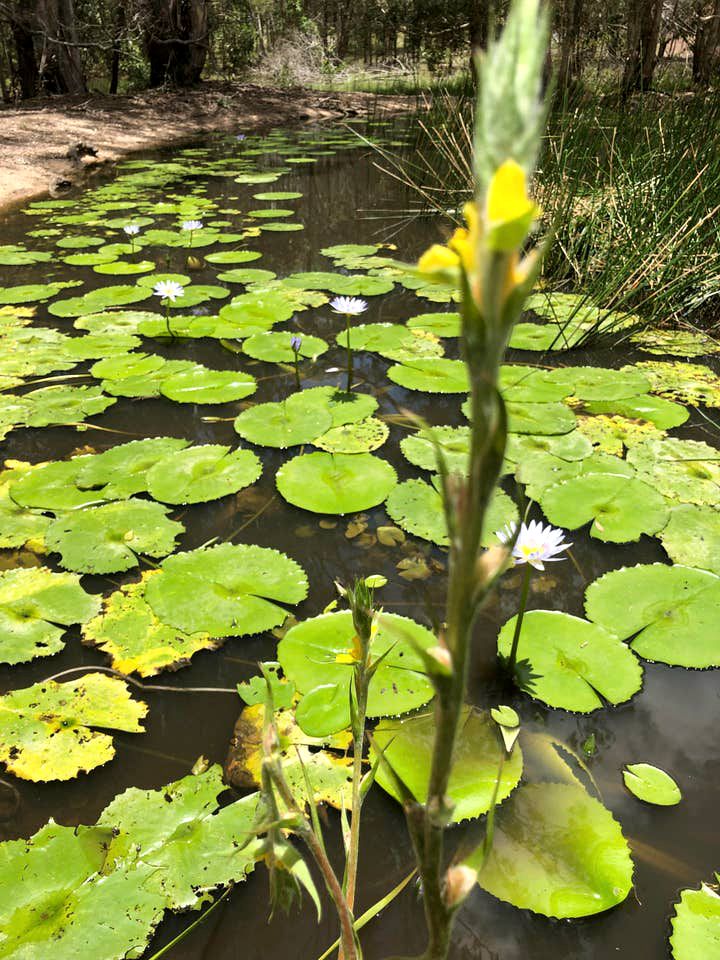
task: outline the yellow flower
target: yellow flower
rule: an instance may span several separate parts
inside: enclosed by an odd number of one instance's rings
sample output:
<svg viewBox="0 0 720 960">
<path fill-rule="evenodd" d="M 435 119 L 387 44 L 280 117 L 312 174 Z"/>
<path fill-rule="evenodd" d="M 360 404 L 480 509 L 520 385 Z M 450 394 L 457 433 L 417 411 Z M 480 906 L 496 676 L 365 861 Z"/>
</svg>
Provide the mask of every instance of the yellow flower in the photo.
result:
<svg viewBox="0 0 720 960">
<path fill-rule="evenodd" d="M 497 169 L 490 182 L 487 193 L 485 214 L 487 227 L 487 240 L 489 248 L 502 252 L 511 252 L 521 246 L 533 222 L 540 210 L 528 195 L 526 174 L 522 167 L 513 160 L 507 160 Z"/>
<path fill-rule="evenodd" d="M 447 247 L 437 244 L 433 244 L 421 257 L 418 263 L 418 268 L 422 273 L 431 274 L 458 267 L 460 262 L 458 255 Z"/>
</svg>

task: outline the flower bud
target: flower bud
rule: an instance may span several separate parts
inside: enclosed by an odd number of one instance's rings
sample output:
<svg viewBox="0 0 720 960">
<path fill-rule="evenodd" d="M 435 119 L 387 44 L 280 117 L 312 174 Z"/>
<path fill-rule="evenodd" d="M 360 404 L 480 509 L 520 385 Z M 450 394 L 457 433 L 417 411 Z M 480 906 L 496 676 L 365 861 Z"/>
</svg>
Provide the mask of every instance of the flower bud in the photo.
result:
<svg viewBox="0 0 720 960">
<path fill-rule="evenodd" d="M 458 908 L 476 884 L 478 875 L 476 870 L 468 866 L 462 864 L 449 867 L 445 879 L 445 902 L 450 909 Z"/>
</svg>

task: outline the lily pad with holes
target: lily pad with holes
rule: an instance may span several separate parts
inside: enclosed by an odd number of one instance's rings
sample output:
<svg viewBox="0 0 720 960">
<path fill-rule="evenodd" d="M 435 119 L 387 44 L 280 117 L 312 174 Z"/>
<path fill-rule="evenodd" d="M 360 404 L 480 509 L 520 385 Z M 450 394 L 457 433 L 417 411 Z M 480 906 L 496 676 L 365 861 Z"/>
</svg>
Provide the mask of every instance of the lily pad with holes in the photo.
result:
<svg viewBox="0 0 720 960">
<path fill-rule="evenodd" d="M 287 462 L 277 471 L 276 480 L 278 491 L 291 504 L 316 513 L 337 514 L 353 513 L 369 509 L 383 502 L 398 481 L 395 471 L 389 463 L 368 453 L 352 454 L 338 454 L 322 452 L 302 454 Z"/>
<path fill-rule="evenodd" d="M 651 486 L 636 478 L 615 474 L 593 474 L 589 473 L 559 483 L 544 490 L 539 499 L 540 506 L 551 524 L 573 530 L 590 523 L 590 535 L 599 540 L 620 543 L 637 541 L 643 535 L 653 536 L 664 528 L 669 518 L 669 510 L 664 497 Z"/>
<path fill-rule="evenodd" d="M 313 398 L 305 399 L 306 393 L 293 394 L 283 402 L 277 402 L 258 404 L 242 412 L 234 422 L 235 431 L 245 439 L 255 444 L 284 449 L 290 446 L 309 443 L 330 429 L 333 421 L 331 413 Z"/>
<path fill-rule="evenodd" d="M 244 341 L 242 347 L 243 352 L 252 358 L 267 362 L 280 362 L 289 363 L 294 361 L 295 355 L 291 345 L 292 333 L 269 331 L 255 334 Z M 328 347 L 327 343 L 321 338 L 312 336 L 302 336 L 298 356 L 302 359 L 315 359 L 327 351 Z"/>
<path fill-rule="evenodd" d="M 254 634 L 273 629 L 283 623 L 289 611 L 279 604 L 295 605 L 307 595 L 308 583 L 304 570 L 295 561 L 278 551 L 253 545 L 223 543 L 217 546 L 199 549 L 169 557 L 161 564 L 160 575 L 151 579 L 146 586 L 145 597 L 159 621 L 188 633 L 204 632 L 214 637 L 241 636 Z"/>
<path fill-rule="evenodd" d="M 146 479 L 148 492 L 156 500 L 171 504 L 185 504 L 211 501 L 237 492 L 255 482 L 262 472 L 262 465 L 256 455 L 250 451 L 241 449 L 230 452 L 230 447 L 212 444 L 189 447 L 162 459 L 149 470 Z"/>
<path fill-rule="evenodd" d="M 666 527 L 660 532 L 659 536 L 665 550 L 674 563 L 710 571 L 720 576 L 720 511 L 709 506 L 702 506 L 691 504 L 680 504 L 671 508 L 670 519 Z"/>
<path fill-rule="evenodd" d="M 632 887 L 633 866 L 629 848 L 619 825 L 608 810 L 580 786 L 556 783 L 532 783 L 521 785 L 497 813 L 494 828 L 494 838 L 487 859 L 482 863 L 482 847 L 465 862 L 479 871 L 478 882 L 483 889 L 501 900 L 545 916 L 561 919 L 591 916 L 612 908 L 626 899 Z"/>
<path fill-rule="evenodd" d="M 313 736 L 323 736 L 345 729 L 350 723 L 349 696 L 353 673 L 353 642 L 354 632 L 351 612 L 321 614 L 291 627 L 280 642 L 277 655 L 284 672 L 303 696 L 296 712 L 297 720 L 304 731 Z M 368 702 L 368 716 L 372 718 L 406 713 L 427 703 L 433 695 L 433 687 L 425 671 L 422 658 L 416 648 L 428 649 L 437 643 L 432 633 L 413 620 L 393 614 L 382 614 L 378 629 L 371 642 L 371 658 L 382 659 L 370 683 Z"/>
<path fill-rule="evenodd" d="M 443 546 L 449 545 L 446 521 L 441 495 L 436 487 L 419 479 L 411 479 L 398 484 L 388 497 L 386 507 L 388 514 L 402 529 L 411 534 Z M 497 545 L 496 531 L 502 530 L 506 525 L 517 522 L 519 515 L 516 505 L 504 491 L 496 489 L 490 502 L 484 524 L 482 542 L 484 546 Z"/>
<path fill-rule="evenodd" d="M 636 469 L 638 476 L 666 497 L 684 503 L 706 504 L 716 507 L 720 502 L 720 450 L 701 441 L 685 440 L 672 437 L 664 440 L 650 440 L 629 450 L 628 460 Z"/>
<path fill-rule="evenodd" d="M 578 421 L 578 429 L 592 444 L 595 450 L 621 458 L 626 450 L 650 440 L 661 439 L 665 436 L 665 432 L 657 429 L 652 422 L 635 420 L 617 415 L 596 415 L 594 416 L 579 416 Z"/>
<path fill-rule="evenodd" d="M 712 407 L 720 407 L 720 377 L 706 365 L 676 361 L 643 361 L 631 366 L 623 368 L 623 370 L 638 370 L 651 382 L 651 391 L 665 398 L 696 406 L 702 404 Z"/>
<path fill-rule="evenodd" d="M 148 580 L 159 575 L 156 570 L 144 574 L 140 582 L 126 584 L 105 598 L 102 612 L 85 622 L 82 631 L 84 644 L 97 647 L 110 656 L 112 668 L 124 674 L 137 673 L 144 677 L 153 676 L 164 670 L 175 670 L 189 663 L 192 656 L 199 651 L 217 649 L 219 641 L 202 632 L 189 634 L 163 623 L 155 614 L 145 599 L 145 590 Z"/>
<path fill-rule="evenodd" d="M 623 639 L 633 638 L 629 646 L 640 656 L 646 659 L 691 668 L 720 667 L 720 577 L 706 571 L 678 565 L 643 564 L 611 571 L 590 584 L 586 592 L 585 609 L 589 619 L 611 630 Z"/>
<path fill-rule="evenodd" d="M 552 707 L 588 714 L 607 703 L 616 704 L 627 701 L 641 688 L 643 671 L 639 661 L 617 635 L 602 626 L 559 611 L 532 610 L 524 615 L 517 652 L 518 664 L 527 661 L 523 674 L 529 672 L 531 678 L 525 679 L 518 673 L 521 684 L 530 695 Z M 513 617 L 502 628 L 498 637 L 498 652 L 506 659 L 510 654 L 517 618 Z"/>
<path fill-rule="evenodd" d="M 68 573 L 55 573 L 43 567 L 11 569 L 0 573 L 0 662 L 11 664 L 22 663 L 38 657 L 53 655 L 64 647 L 63 635 L 65 627 L 75 623 L 83 623 L 96 614 L 99 607 L 99 598 L 88 594 L 81 588 L 78 576 Z"/>
<path fill-rule="evenodd" d="M 389 434 L 389 428 L 383 421 L 376 418 L 372 417 L 366 419 L 335 427 L 311 441 L 313 445 L 325 451 L 335 454 L 353 454 L 366 453 L 377 449 L 385 443 Z"/>
<path fill-rule="evenodd" d="M 156 557 L 164 557 L 174 549 L 176 539 L 184 530 L 183 524 L 169 519 L 167 508 L 160 504 L 148 501 L 129 499 L 69 513 L 58 518 L 46 529 L 45 543 L 49 551 L 60 553 L 62 566 L 75 572 L 101 574 L 124 571 L 138 565 L 140 554 Z"/>
<path fill-rule="evenodd" d="M 417 432 L 402 439 L 400 445 L 403 454 L 410 463 L 421 468 L 435 472 L 438 470 L 438 458 L 437 447 L 447 467 L 448 472 L 466 473 L 469 455 L 470 430 L 465 426 L 456 427 L 440 426 Z"/>
<path fill-rule="evenodd" d="M 98 673 L 89 673 L 77 679 L 62 683 L 47 681 L 10 692 L 0 698 L 0 761 L 5 763 L 7 770 L 22 779 L 40 782 L 71 779 L 106 763 L 115 755 L 112 736 L 92 728 L 115 730 L 133 733 L 142 732 L 141 721 L 148 709 L 145 704 L 131 698 L 126 684 L 121 680 Z"/>
<path fill-rule="evenodd" d="M 147 475 L 149 470 L 166 457 L 172 463 L 173 456 L 186 448 L 190 442 L 181 438 L 159 437 L 132 441 L 108 449 L 85 459 L 75 478 L 75 484 L 81 490 L 102 490 L 102 496 L 106 499 L 124 499 L 147 490 Z"/>
<path fill-rule="evenodd" d="M 621 399 L 608 401 L 592 401 L 585 405 L 589 413 L 596 414 L 619 415 L 625 418 L 648 421 L 661 430 L 666 430 L 682 425 L 689 418 L 689 412 L 684 405 L 648 393 Z"/>
<path fill-rule="evenodd" d="M 211 370 L 200 365 L 194 365 L 194 369 L 190 369 L 173 374 L 161 381 L 160 388 L 161 394 L 171 400 L 182 403 L 223 403 L 243 399 L 256 391 L 257 385 L 254 376 L 240 371 Z"/>
<path fill-rule="evenodd" d="M 681 892 L 680 901 L 675 907 L 675 915 L 671 918 L 672 932 L 670 939 L 673 960 L 714 960 L 720 948 L 720 896 L 715 888 L 703 883 L 700 889 L 686 889 Z"/>
<path fill-rule="evenodd" d="M 478 817 L 488 812 L 494 799 L 500 805 L 518 785 L 523 769 L 523 759 L 519 746 L 501 764 L 505 750 L 495 724 L 488 713 L 464 707 L 453 757 L 453 765 L 446 797 L 452 805 L 452 823 Z M 432 751 L 436 728 L 432 712 L 406 718 L 382 720 L 373 730 L 373 745 L 383 751 L 384 761 L 378 766 L 376 782 L 398 801 L 402 801 L 396 790 L 395 783 L 385 767 L 386 762 L 418 802 L 425 802 L 429 785 Z M 496 797 L 494 797 L 499 768 L 501 772 Z M 377 751 L 372 750 L 371 760 L 377 759 Z"/>
<path fill-rule="evenodd" d="M 646 763 L 627 764 L 623 772 L 623 779 L 626 787 L 633 795 L 647 803 L 663 806 L 672 806 L 678 804 L 682 798 L 680 789 L 671 776 L 661 769 Z"/>
<path fill-rule="evenodd" d="M 391 366 L 388 371 L 388 377 L 394 382 L 407 389 L 430 393 L 466 393 L 469 387 L 467 368 L 463 361 L 444 358 L 431 358 L 410 361 Z"/>
</svg>

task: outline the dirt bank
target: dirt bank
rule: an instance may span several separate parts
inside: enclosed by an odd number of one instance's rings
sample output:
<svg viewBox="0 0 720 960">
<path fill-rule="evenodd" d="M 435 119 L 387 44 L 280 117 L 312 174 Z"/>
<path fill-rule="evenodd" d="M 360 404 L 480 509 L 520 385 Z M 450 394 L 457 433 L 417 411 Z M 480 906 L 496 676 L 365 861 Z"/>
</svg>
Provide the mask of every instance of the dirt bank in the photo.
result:
<svg viewBox="0 0 720 960">
<path fill-rule="evenodd" d="M 57 195 L 71 185 L 79 185 L 110 170 L 114 162 L 134 151 L 181 142 L 215 130 L 239 131 L 294 122 L 335 119 L 360 115 L 402 112 L 415 102 L 403 97 L 379 97 L 369 94 L 327 94 L 304 90 L 278 90 L 249 85 L 209 84 L 187 91 L 150 91 L 127 97 L 86 96 L 57 98 L 27 102 L 18 107 L 0 107 L 0 212 L 46 192 Z M 77 156 L 79 143 L 93 148 L 98 155 Z"/>
</svg>

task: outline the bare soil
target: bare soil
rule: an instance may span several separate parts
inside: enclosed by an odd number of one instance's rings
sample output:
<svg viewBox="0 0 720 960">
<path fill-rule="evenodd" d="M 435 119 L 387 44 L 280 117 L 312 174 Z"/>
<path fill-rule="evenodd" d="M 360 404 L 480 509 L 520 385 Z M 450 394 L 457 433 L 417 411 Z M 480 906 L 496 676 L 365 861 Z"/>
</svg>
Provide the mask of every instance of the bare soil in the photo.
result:
<svg viewBox="0 0 720 960">
<path fill-rule="evenodd" d="M 241 132 L 291 123 L 346 119 L 355 116 L 394 114 L 408 110 L 416 101 L 405 97 L 384 97 L 359 93 L 325 93 L 300 89 L 281 90 L 246 84 L 207 83 L 191 90 L 148 91 L 131 96 L 107 96 L 61 97 L 25 102 L 17 107 L 0 107 L 0 212 L 48 192 L 55 197 L 94 178 L 112 174 L 114 163 L 132 152 L 191 140 L 209 132 L 219 130 Z M 93 148 L 97 156 L 85 154 L 80 145 Z"/>
</svg>

